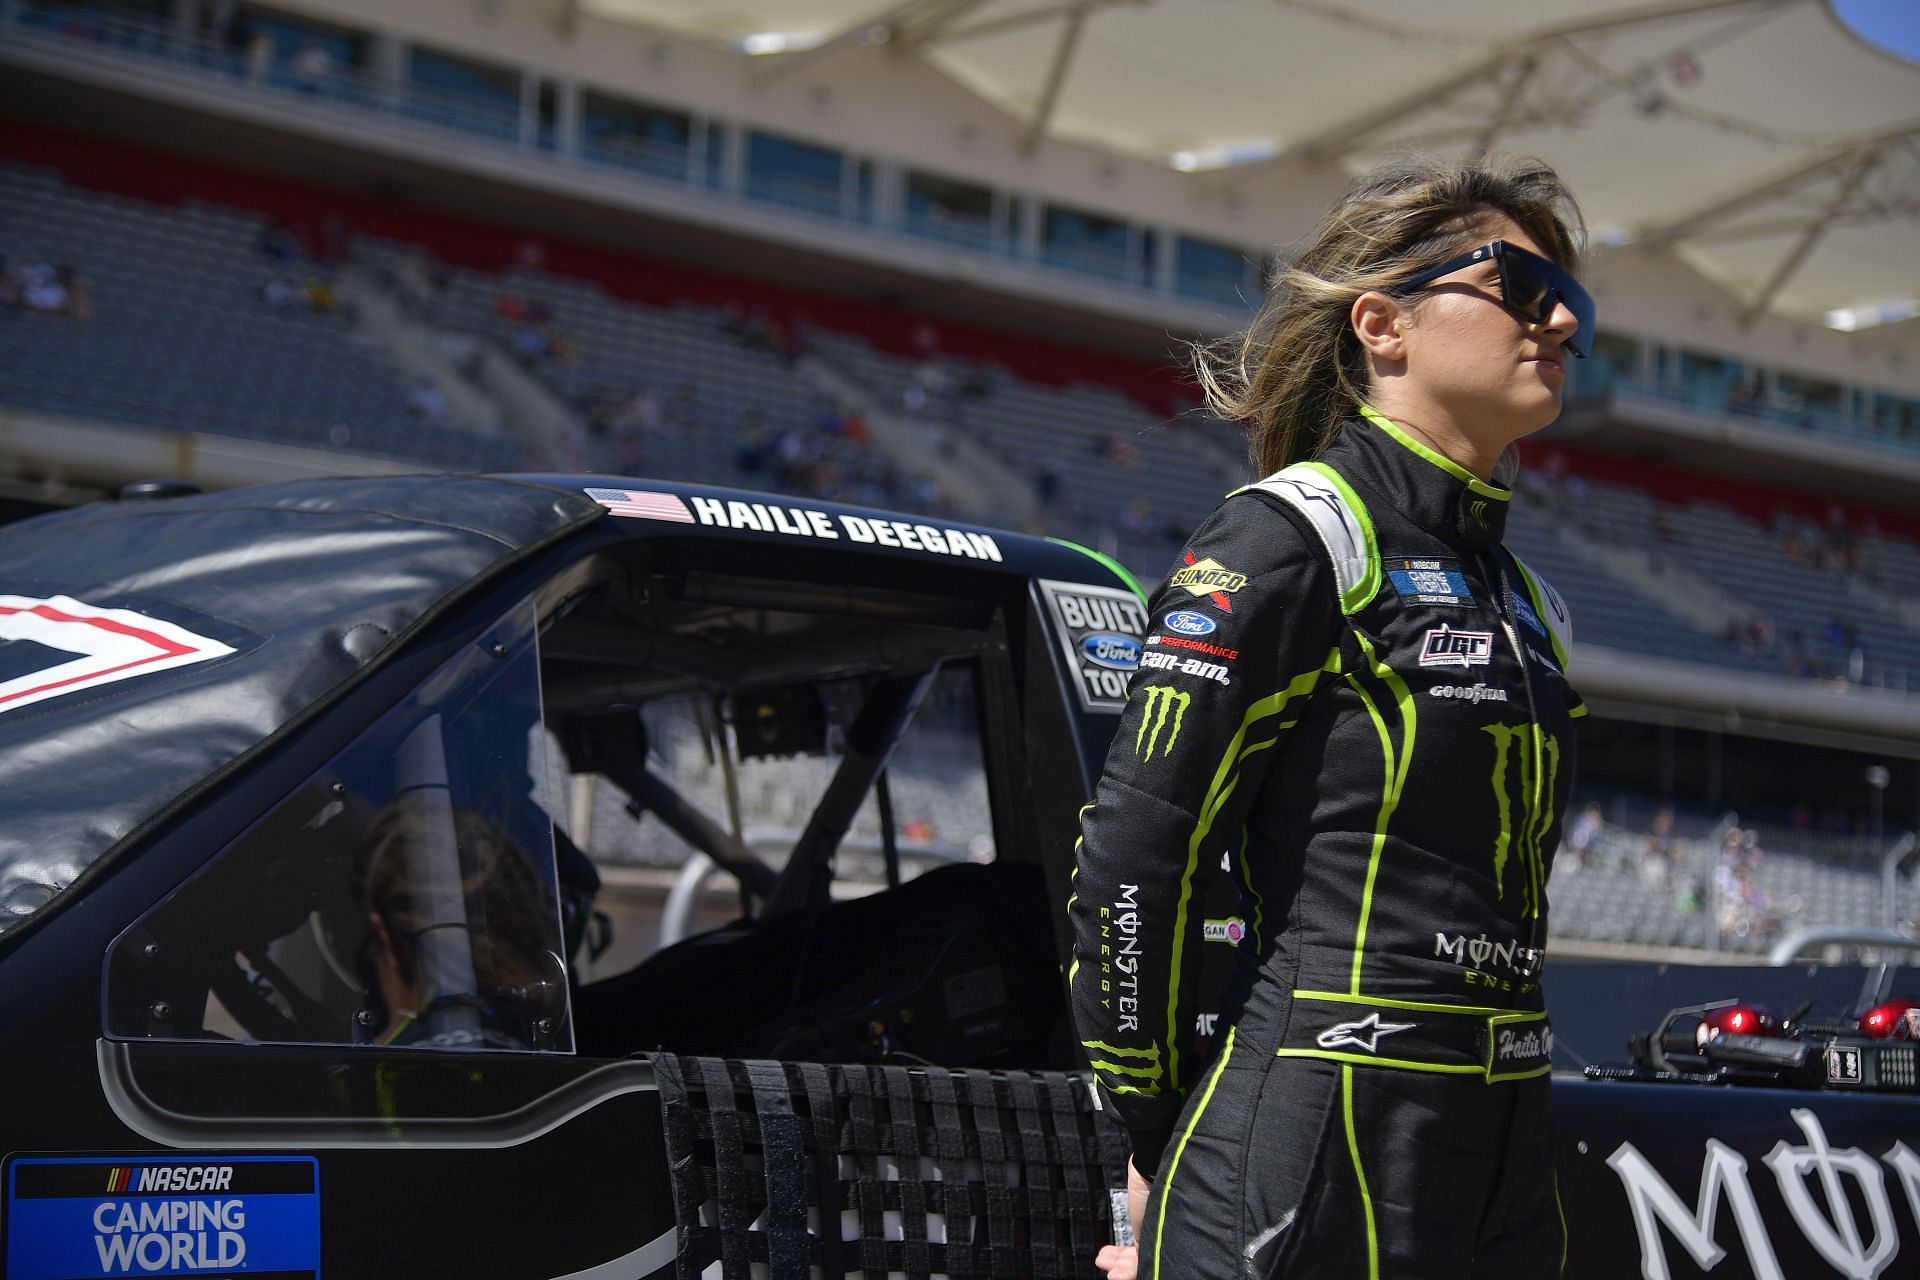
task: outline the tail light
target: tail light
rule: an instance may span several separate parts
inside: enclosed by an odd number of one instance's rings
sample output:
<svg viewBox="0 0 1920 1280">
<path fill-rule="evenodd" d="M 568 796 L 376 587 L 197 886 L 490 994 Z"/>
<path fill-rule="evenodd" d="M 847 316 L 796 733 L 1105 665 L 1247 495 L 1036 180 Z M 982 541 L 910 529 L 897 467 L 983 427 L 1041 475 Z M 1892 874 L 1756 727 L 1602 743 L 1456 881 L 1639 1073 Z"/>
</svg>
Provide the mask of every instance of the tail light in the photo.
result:
<svg viewBox="0 0 1920 1280">
<path fill-rule="evenodd" d="M 1920 1000 L 1906 999 L 1894 999 L 1879 1004 L 1862 1015 L 1858 1024 L 1861 1033 L 1876 1039 L 1920 1040 Z"/>
<path fill-rule="evenodd" d="M 1764 1036 L 1781 1036 L 1784 1032 L 1782 1020 L 1775 1011 L 1764 1005 L 1737 1004 L 1714 1009 L 1702 1014 L 1695 1030 L 1696 1047 L 1701 1047 L 1724 1034 Z"/>
</svg>

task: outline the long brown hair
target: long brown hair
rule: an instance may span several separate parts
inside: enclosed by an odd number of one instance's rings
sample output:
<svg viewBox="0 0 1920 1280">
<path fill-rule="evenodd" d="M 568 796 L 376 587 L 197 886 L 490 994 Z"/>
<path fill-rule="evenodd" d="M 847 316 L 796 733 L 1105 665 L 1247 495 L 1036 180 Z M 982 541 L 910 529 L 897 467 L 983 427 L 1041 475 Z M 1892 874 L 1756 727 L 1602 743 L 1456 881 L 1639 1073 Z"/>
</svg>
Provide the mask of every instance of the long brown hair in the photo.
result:
<svg viewBox="0 0 1920 1280">
<path fill-rule="evenodd" d="M 1259 313 L 1244 331 L 1194 349 L 1196 373 L 1211 410 L 1223 419 L 1249 425 L 1255 474 L 1263 476 L 1322 451 L 1367 395 L 1369 378 L 1364 353 L 1348 322 L 1352 304 L 1365 291 L 1396 292 L 1398 283 L 1471 247 L 1488 214 L 1506 214 L 1564 269 L 1575 270 L 1584 229 L 1577 206 L 1556 172 L 1537 158 L 1494 157 L 1467 164 L 1425 159 L 1393 161 L 1357 179 L 1314 231 L 1309 246 L 1274 278 Z"/>
</svg>

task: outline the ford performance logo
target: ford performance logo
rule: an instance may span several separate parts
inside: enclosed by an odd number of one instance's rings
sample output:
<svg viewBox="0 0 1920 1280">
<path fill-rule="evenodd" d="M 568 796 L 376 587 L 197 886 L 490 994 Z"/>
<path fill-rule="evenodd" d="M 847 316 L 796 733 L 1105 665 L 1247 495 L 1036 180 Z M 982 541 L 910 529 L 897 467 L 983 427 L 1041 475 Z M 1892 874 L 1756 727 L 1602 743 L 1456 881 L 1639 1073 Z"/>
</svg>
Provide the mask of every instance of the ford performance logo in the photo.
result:
<svg viewBox="0 0 1920 1280">
<path fill-rule="evenodd" d="M 1206 615 L 1190 610 L 1181 610 L 1168 613 L 1161 622 L 1165 629 L 1182 635 L 1195 636 L 1208 634 L 1216 631 L 1217 623 Z"/>
<path fill-rule="evenodd" d="M 1132 670 L 1138 666 L 1141 650 L 1141 643 L 1128 636 L 1110 633 L 1095 633 L 1081 639 L 1081 648 L 1086 659 L 1102 667 L 1119 670 Z"/>
</svg>

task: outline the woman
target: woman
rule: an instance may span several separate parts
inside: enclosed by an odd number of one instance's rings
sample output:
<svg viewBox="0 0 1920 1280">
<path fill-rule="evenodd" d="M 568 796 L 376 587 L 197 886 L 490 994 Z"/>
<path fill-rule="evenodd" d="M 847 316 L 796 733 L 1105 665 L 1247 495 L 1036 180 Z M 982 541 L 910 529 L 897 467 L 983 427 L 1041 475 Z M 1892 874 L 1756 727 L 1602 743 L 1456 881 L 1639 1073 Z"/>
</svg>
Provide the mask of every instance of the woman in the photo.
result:
<svg viewBox="0 0 1920 1280">
<path fill-rule="evenodd" d="M 1083 829 L 1073 902 L 1075 1017 L 1106 1104 L 1131 1130 L 1138 1251 L 1110 1246 L 1097 1261 L 1111 1276 L 1179 1277 L 1557 1276 L 1565 1255 L 1548 1128 L 1548 1031 L 1538 979 L 1547 926 L 1544 889 L 1573 773 L 1573 719 L 1585 711 L 1566 678 L 1571 632 L 1559 597 L 1500 543 L 1511 493 L 1494 479 L 1507 448 L 1559 414 L 1569 358 L 1592 341 L 1592 302 L 1571 275 L 1577 214 L 1555 173 L 1536 161 L 1458 166 L 1395 167 L 1362 179 L 1328 217 L 1247 332 L 1200 364 L 1216 413 L 1250 423 L 1261 482 L 1231 496 L 1195 532 L 1153 604 L 1145 655 Z M 1238 883 L 1246 925 L 1212 1063 L 1201 1070 L 1192 1045 L 1204 894 L 1222 864 Z"/>
</svg>

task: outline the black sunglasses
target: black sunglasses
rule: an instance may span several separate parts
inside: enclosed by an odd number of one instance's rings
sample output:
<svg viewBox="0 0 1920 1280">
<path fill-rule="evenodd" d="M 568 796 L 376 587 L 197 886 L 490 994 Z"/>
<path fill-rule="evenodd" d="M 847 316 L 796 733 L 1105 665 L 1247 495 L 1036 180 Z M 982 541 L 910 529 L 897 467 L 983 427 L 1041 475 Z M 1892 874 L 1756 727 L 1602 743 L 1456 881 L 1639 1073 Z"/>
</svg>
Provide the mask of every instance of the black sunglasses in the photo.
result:
<svg viewBox="0 0 1920 1280">
<path fill-rule="evenodd" d="M 1400 287 L 1411 290 L 1470 265 L 1492 258 L 1498 265 L 1501 297 L 1504 306 L 1515 315 L 1533 324 L 1548 323 L 1557 305 L 1564 302 L 1578 323 L 1576 330 L 1563 345 L 1582 359 L 1590 355 L 1596 311 L 1595 304 L 1587 290 L 1567 272 L 1548 259 L 1502 240 L 1495 240 L 1412 277 Z"/>
</svg>

